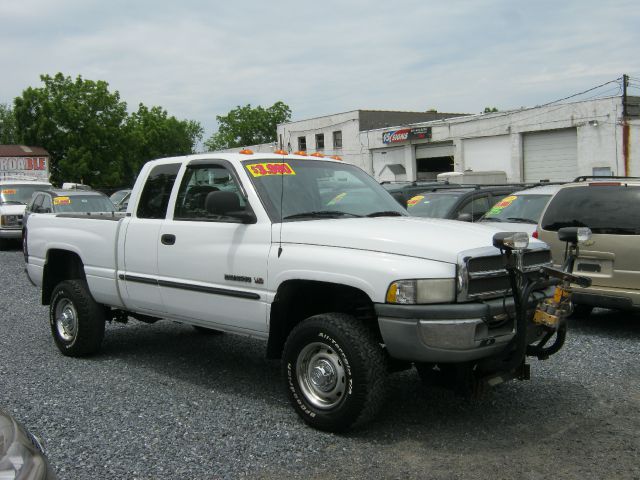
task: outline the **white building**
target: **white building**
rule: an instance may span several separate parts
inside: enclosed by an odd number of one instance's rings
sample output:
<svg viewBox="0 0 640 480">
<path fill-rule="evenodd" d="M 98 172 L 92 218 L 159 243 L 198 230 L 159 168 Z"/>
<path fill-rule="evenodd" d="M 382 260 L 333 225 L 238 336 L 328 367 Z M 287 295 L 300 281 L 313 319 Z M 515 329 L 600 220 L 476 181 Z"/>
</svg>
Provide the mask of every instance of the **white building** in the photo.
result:
<svg viewBox="0 0 640 480">
<path fill-rule="evenodd" d="M 640 176 L 640 97 L 627 97 L 627 116 L 623 116 L 623 98 L 619 96 L 608 98 L 468 116 L 452 114 L 371 111 L 361 110 L 278 125 L 278 141 L 288 150 L 320 151 L 328 155 L 340 155 L 344 161 L 360 166 L 379 180 L 402 180 L 433 179 L 440 171 L 501 170 L 506 172 L 509 181 L 568 181 L 580 175 L 603 175 Z M 416 120 L 410 115 L 429 115 L 433 118 Z"/>
<path fill-rule="evenodd" d="M 417 112 L 366 110 L 356 110 L 347 112 L 281 124 L 277 126 L 278 142 L 280 148 L 292 152 L 296 151 L 319 152 L 329 156 L 338 155 L 345 161 L 367 169 L 370 147 L 366 132 L 399 124 L 421 122 L 437 120 L 464 115 L 455 113 L 440 113 L 435 111 Z"/>
</svg>

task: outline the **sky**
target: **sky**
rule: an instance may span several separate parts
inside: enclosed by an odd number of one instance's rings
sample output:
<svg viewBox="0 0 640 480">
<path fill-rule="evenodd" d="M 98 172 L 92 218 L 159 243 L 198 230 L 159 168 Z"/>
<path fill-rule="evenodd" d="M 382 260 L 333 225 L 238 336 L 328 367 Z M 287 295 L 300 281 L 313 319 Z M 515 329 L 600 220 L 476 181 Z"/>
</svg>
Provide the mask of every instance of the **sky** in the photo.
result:
<svg viewBox="0 0 640 480">
<path fill-rule="evenodd" d="M 205 140 L 217 129 L 216 115 L 224 115 L 238 105 L 269 106 L 280 100 L 291 106 L 293 121 L 359 109 L 422 111 L 434 108 L 441 112 L 478 113 L 488 106 L 502 110 L 539 105 L 579 92 L 627 74 L 640 78 L 640 0 L 569 0 L 541 1 L 499 0 L 334 1 L 184 0 L 163 2 L 155 0 L 0 0 L 0 103 L 10 104 L 25 88 L 42 86 L 40 75 L 61 72 L 68 76 L 107 81 L 112 92 L 117 90 L 132 112 L 140 104 L 162 107 L 180 120 L 196 120 L 205 128 Z M 603 95 L 619 93 L 614 84 L 594 92 Z"/>
</svg>

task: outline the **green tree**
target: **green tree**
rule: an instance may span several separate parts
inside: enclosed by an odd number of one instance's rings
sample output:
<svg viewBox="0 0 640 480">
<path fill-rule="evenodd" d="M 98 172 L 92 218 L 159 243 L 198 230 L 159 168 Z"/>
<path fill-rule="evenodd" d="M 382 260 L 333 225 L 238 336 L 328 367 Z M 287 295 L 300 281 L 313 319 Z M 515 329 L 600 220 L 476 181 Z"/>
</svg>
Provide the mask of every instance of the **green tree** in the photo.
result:
<svg viewBox="0 0 640 480">
<path fill-rule="evenodd" d="M 128 131 L 130 136 L 131 151 L 130 160 L 126 166 L 125 177 L 132 180 L 135 176 L 144 162 L 152 159 L 193 153 L 198 142 L 203 138 L 203 127 L 197 122 L 188 120 L 182 121 L 168 115 L 167 111 L 158 106 L 149 108 L 139 103 L 138 111 L 130 115 L 127 122 Z"/>
<path fill-rule="evenodd" d="M 28 87 L 14 102 L 14 111 L 20 136 L 26 144 L 41 146 L 48 150 L 51 155 L 51 178 L 54 183 L 73 181 L 105 186 L 122 184 L 124 179 L 124 166 L 128 157 L 128 148 L 126 124 L 127 116 L 126 103 L 120 100 L 119 92 L 111 93 L 106 82 L 86 80 L 79 76 L 74 80 L 59 73 L 52 77 L 46 74 L 40 77 L 45 86 L 38 88 Z"/>
<path fill-rule="evenodd" d="M 267 108 L 260 106 L 252 108 L 250 104 L 242 107 L 238 106 L 226 115 L 216 117 L 218 124 L 218 131 L 211 136 L 203 145 L 212 151 L 257 144 L 267 143 L 276 141 L 277 135 L 277 125 L 289 121 L 291 117 L 291 110 L 285 103 L 279 101 Z"/>
<path fill-rule="evenodd" d="M 492 113 L 500 111 L 495 107 L 485 107 L 484 109 L 484 113 Z"/>
<path fill-rule="evenodd" d="M 66 181 L 81 181 L 95 186 L 108 187 L 131 185 L 143 163 L 155 158 L 193 153 L 196 143 L 202 139 L 203 131 L 199 123 L 192 121 L 179 121 L 160 107 L 148 108 L 140 104 L 137 111 L 129 116 L 126 103 L 120 100 L 119 92 L 110 92 L 106 82 L 87 80 L 79 76 L 74 80 L 59 73 L 53 77 L 46 75 L 40 77 L 45 86 L 38 88 L 28 88 L 13 102 L 17 134 L 25 144 L 41 146 L 51 153 L 51 179 L 55 183 Z"/>
<path fill-rule="evenodd" d="M 0 144 L 15 144 L 19 143 L 17 134 L 16 121 L 13 111 L 9 105 L 5 104 L 0 104 Z"/>
</svg>

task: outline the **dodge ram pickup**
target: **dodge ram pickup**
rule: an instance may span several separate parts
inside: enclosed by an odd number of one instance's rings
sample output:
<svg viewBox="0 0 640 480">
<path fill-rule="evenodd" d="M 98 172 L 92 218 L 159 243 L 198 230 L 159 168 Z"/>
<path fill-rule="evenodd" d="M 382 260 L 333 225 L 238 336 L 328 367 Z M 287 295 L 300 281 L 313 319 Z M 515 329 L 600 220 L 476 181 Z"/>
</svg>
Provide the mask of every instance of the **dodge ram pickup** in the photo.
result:
<svg viewBox="0 0 640 480">
<path fill-rule="evenodd" d="M 264 338 L 268 358 L 281 358 L 283 379 L 293 409 L 312 427 L 337 432 L 369 421 L 383 405 L 387 373 L 414 365 L 424 380 L 436 372 L 452 372 L 489 386 L 510 378 L 528 378 L 527 354 L 544 358 L 557 349 L 534 349 L 536 343 L 560 336 L 551 314 L 542 322 L 533 320 L 537 304 L 553 290 L 548 280 L 534 280 L 551 261 L 546 244 L 517 233 L 500 233 L 489 227 L 453 221 L 410 217 L 390 194 L 360 168 L 337 160 L 284 153 L 260 154 L 245 151 L 234 154 L 202 154 L 149 161 L 143 168 L 133 188 L 126 213 L 102 214 L 32 214 L 25 227 L 25 253 L 27 276 L 41 291 L 41 303 L 49 305 L 51 334 L 62 354 L 81 357 L 99 351 L 107 321 L 125 321 L 130 317 L 149 323 L 166 318 L 193 326 L 202 331 L 211 330 Z"/>
</svg>

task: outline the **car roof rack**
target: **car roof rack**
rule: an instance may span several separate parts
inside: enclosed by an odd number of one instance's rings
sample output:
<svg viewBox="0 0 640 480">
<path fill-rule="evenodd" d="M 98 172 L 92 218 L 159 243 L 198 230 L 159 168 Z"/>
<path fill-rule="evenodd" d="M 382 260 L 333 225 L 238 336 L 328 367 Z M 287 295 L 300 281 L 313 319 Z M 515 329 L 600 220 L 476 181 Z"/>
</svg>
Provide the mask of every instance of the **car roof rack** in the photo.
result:
<svg viewBox="0 0 640 480">
<path fill-rule="evenodd" d="M 621 179 L 636 180 L 640 180 L 640 177 L 620 176 L 608 176 L 600 175 L 602 176 L 594 175 L 596 176 L 591 175 L 593 176 L 579 176 L 574 179 L 573 182 L 583 182 L 588 180 L 592 180 L 597 179 L 595 180 L 603 179 L 601 180 Z"/>
</svg>

